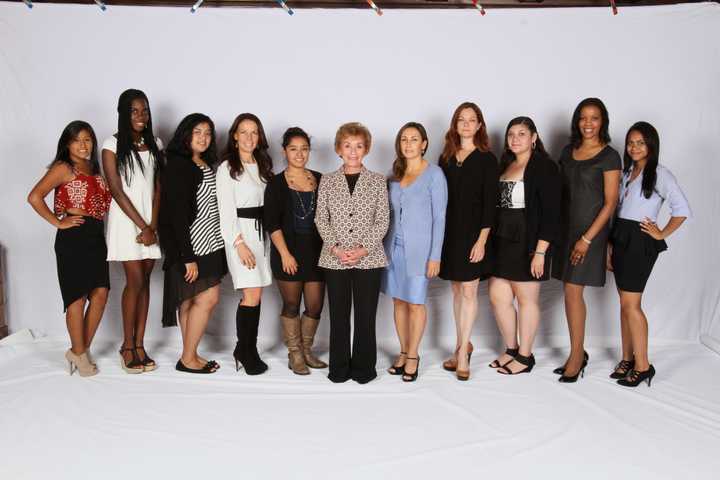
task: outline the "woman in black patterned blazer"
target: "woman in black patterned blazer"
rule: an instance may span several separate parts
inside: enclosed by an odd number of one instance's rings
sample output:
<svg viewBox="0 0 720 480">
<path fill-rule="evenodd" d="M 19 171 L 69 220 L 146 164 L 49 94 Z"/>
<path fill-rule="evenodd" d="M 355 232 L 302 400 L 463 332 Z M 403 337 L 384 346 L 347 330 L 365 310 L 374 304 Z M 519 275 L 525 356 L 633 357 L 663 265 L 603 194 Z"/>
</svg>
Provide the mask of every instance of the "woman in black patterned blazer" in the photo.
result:
<svg viewBox="0 0 720 480">
<path fill-rule="evenodd" d="M 341 125 L 336 134 L 334 147 L 344 164 L 336 171 L 322 176 L 319 187 L 315 223 L 324 242 L 318 266 L 324 267 L 328 294 L 331 327 L 330 332 L 329 380 L 338 383 L 352 379 L 363 385 L 376 377 L 376 356 L 375 319 L 379 293 L 381 273 L 387 262 L 382 242 L 389 225 L 389 204 L 385 177 L 381 174 L 367 170 L 362 163 L 371 146 L 371 136 L 367 128 L 357 122 Z M 351 300 L 354 307 L 354 326 L 352 351 L 350 347 L 350 322 Z"/>
</svg>

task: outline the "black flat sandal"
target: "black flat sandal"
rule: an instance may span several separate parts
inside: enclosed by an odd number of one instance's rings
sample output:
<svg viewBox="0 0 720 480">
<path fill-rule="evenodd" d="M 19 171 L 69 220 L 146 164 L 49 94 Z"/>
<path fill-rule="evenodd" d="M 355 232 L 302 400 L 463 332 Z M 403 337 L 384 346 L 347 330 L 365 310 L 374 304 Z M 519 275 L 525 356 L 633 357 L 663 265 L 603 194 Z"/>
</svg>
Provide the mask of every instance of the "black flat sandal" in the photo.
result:
<svg viewBox="0 0 720 480">
<path fill-rule="evenodd" d="M 497 358 L 496 360 L 495 360 L 488 365 L 488 367 L 496 369 L 501 368 L 513 361 L 511 360 L 502 365 L 499 362 Z M 519 354 L 519 347 L 517 348 L 506 348 L 505 352 L 504 353 L 514 358 Z"/>
</svg>

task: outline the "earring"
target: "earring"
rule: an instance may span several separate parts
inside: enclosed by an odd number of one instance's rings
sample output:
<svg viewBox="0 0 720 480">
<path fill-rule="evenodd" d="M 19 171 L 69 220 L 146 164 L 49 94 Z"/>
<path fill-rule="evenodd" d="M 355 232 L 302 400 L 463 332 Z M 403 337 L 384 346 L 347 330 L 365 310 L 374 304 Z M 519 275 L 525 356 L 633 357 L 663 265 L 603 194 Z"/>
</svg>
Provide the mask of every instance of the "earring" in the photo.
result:
<svg viewBox="0 0 720 480">
<path fill-rule="evenodd" d="M 531 148 L 534 150 L 536 147 L 536 142 L 532 142 Z"/>
</svg>

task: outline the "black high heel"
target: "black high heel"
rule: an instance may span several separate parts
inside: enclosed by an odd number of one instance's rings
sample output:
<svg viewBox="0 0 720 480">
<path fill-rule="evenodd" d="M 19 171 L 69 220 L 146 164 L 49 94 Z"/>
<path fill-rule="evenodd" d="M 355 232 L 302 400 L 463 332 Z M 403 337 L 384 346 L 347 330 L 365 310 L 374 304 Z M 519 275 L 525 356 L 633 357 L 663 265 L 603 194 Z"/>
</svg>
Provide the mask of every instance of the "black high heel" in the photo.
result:
<svg viewBox="0 0 720 480">
<path fill-rule="evenodd" d="M 535 359 L 532 353 L 528 356 L 525 356 L 518 354 L 514 357 L 514 361 L 515 361 L 525 366 L 525 368 L 519 371 L 513 372 L 508 366 L 510 362 L 500 367 L 497 372 L 504 375 L 515 375 L 523 373 L 530 373 L 535 365 Z"/>
<path fill-rule="evenodd" d="M 626 378 L 620 379 L 617 382 L 619 385 L 627 387 L 636 387 L 644 381 L 647 381 L 648 388 L 649 386 L 650 388 L 652 379 L 655 376 L 656 372 L 652 363 L 647 371 L 640 372 L 636 370 L 632 370 Z"/>
<path fill-rule="evenodd" d="M 634 358 L 631 360 L 621 360 L 615 367 L 613 372 L 609 376 L 610 378 L 615 379 L 621 379 L 627 377 L 628 373 L 629 373 L 634 369 L 635 363 Z"/>
<path fill-rule="evenodd" d="M 410 373 L 404 372 L 402 376 L 402 380 L 405 382 L 413 382 L 417 379 L 419 370 L 420 359 L 419 356 L 414 358 L 412 357 L 406 357 L 406 361 L 409 360 L 417 360 L 417 365 L 416 370 L 414 373 Z"/>
<path fill-rule="evenodd" d="M 403 375 L 404 371 L 405 363 L 402 363 L 404 364 L 399 366 L 391 365 L 387 370 L 387 372 L 392 375 Z M 403 352 L 401 351 L 399 356 L 405 356 L 406 362 L 407 360 L 407 352 Z"/>
<path fill-rule="evenodd" d="M 563 375 L 565 370 L 564 366 L 557 368 L 553 370 L 553 373 L 559 375 Z M 589 360 L 589 355 L 585 350 L 584 352 L 584 361 L 586 365 Z"/>
<path fill-rule="evenodd" d="M 579 377 L 584 377 L 584 371 L 588 363 L 589 356 L 585 353 L 586 357 L 584 358 L 583 363 L 579 371 L 573 376 L 566 376 L 563 368 L 563 373 L 558 381 L 562 383 L 576 383 Z"/>
<path fill-rule="evenodd" d="M 506 347 L 506 349 L 504 353 L 514 358 L 519 354 L 519 347 L 517 348 L 512 348 Z M 488 365 L 488 367 L 497 369 L 505 366 L 510 363 L 512 359 L 504 364 L 501 365 L 498 360 L 497 358 L 496 360 L 495 360 Z"/>
</svg>

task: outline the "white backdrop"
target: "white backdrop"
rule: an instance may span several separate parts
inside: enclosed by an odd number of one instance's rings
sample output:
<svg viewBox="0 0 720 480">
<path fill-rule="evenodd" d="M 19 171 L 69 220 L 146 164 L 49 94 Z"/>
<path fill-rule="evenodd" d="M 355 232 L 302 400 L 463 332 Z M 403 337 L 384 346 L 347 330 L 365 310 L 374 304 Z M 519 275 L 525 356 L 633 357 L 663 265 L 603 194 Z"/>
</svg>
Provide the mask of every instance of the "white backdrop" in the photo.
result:
<svg viewBox="0 0 720 480">
<path fill-rule="evenodd" d="M 492 10 L 483 18 L 474 11 L 387 11 L 380 19 L 370 10 L 298 10 L 292 18 L 279 9 L 202 9 L 192 16 L 186 8 L 111 7 L 103 14 L 95 5 L 38 5 L 30 12 L 22 3 L 0 3 L 0 201 L 0 242 L 5 247 L 8 314 L 11 331 L 26 327 L 61 336 L 65 331 L 52 246 L 55 231 L 33 212 L 24 199 L 53 156 L 60 130 L 72 119 L 87 119 L 95 128 L 100 141 L 115 132 L 117 96 L 128 87 L 143 89 L 150 98 L 157 133 L 166 141 L 183 115 L 197 110 L 208 114 L 216 121 L 222 144 L 234 115 L 247 110 L 260 115 L 268 133 L 278 170 L 284 167 L 278 143 L 286 126 L 303 126 L 314 138 L 311 167 L 329 172 L 339 164 L 332 151 L 333 132 L 342 121 L 363 121 L 375 136 L 368 167 L 387 172 L 393 159 L 393 137 L 403 122 L 422 121 L 431 133 L 429 159 L 436 160 L 453 108 L 463 100 L 477 101 L 486 116 L 495 152 L 499 151 L 506 122 L 518 114 L 533 116 L 550 151 L 557 154 L 567 139 L 572 108 L 585 96 L 599 96 L 610 110 L 612 144 L 620 149 L 626 129 L 636 120 L 648 120 L 660 130 L 662 145 L 661 162 L 670 167 L 684 187 L 696 216 L 669 240 L 670 250 L 661 256 L 644 297 L 654 341 L 696 341 L 702 333 L 720 340 L 718 236 L 720 129 L 720 7 L 716 4 L 623 8 L 617 17 L 608 9 Z M 611 275 L 605 289 L 587 289 L 589 335 L 594 343 L 616 345 L 618 332 L 617 297 Z M 543 286 L 541 344 L 566 341 L 560 283 L 552 281 Z M 433 345 L 454 334 L 448 285 L 438 280 L 431 285 L 429 330 L 426 341 Z M 99 336 L 120 339 L 119 297 L 124 283 L 121 267 L 113 265 L 111 297 Z M 209 328 L 214 335 L 233 335 L 236 294 L 227 280 L 223 285 L 223 300 Z M 279 296 L 273 285 L 264 296 L 261 336 L 278 339 Z M 160 328 L 161 269 L 154 271 L 149 335 L 157 338 L 178 333 Z M 484 285 L 480 294 L 481 308 L 475 334 L 494 343 L 496 332 Z M 378 336 L 393 337 L 391 302 L 381 297 Z"/>
</svg>

